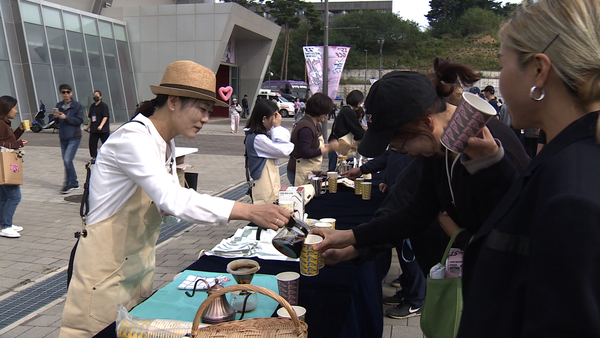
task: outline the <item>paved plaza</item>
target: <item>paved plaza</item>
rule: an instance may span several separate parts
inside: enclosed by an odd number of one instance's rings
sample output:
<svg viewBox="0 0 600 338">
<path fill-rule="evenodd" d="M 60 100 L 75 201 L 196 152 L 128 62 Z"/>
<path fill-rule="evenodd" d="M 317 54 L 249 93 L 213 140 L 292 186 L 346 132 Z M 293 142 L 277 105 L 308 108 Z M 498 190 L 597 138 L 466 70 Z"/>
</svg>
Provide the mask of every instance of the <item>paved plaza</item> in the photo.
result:
<svg viewBox="0 0 600 338">
<path fill-rule="evenodd" d="M 66 269 L 70 252 L 75 242 L 73 233 L 81 229 L 81 220 L 79 216 L 79 203 L 66 201 L 65 197 L 81 194 L 82 190 L 76 190 L 66 195 L 60 194 L 64 173 L 59 144 L 58 135 L 46 130 L 38 134 L 27 132 L 21 137 L 29 142 L 25 148 L 24 167 L 24 184 L 21 189 L 22 197 L 14 218 L 14 224 L 24 227 L 20 238 L 15 239 L 0 237 L 0 304 L 33 287 L 42 285 Z M 220 195 L 245 183 L 243 133 L 231 134 L 228 119 L 216 119 L 207 124 L 195 139 L 176 138 L 177 146 L 199 147 L 198 153 L 186 156 L 185 162 L 193 166 L 187 171 L 198 173 L 198 192 L 214 195 Z M 247 222 L 233 221 L 227 226 L 210 226 L 203 224 L 194 224 L 174 234 L 157 246 L 154 286 L 157 290 L 172 281 L 174 276 L 197 259 L 201 250 L 209 250 L 224 238 L 233 235 L 236 229 L 244 226 Z M 48 304 L 41 306 L 27 316 L 0 327 L 0 337 L 58 337 L 65 295 Z M 419 317 L 400 320 L 385 318 L 384 337 L 423 337 L 419 325 Z M 81 188 L 85 180 L 85 164 L 89 159 L 87 134 L 85 134 L 74 161 Z M 384 296 L 392 296 L 396 289 L 389 286 L 389 282 L 399 276 L 399 266 L 394 252 L 392 266 L 383 287 Z M 294 119 L 286 118 L 283 126 L 291 127 Z M 6 308 L 0 307 L 0 317 L 7 317 Z M 288 184 L 284 174 L 281 185 Z M 246 196 L 241 201 L 250 201 Z M 169 227 L 164 224 L 163 232 Z M 119 126 L 112 124 L 112 130 Z"/>
</svg>

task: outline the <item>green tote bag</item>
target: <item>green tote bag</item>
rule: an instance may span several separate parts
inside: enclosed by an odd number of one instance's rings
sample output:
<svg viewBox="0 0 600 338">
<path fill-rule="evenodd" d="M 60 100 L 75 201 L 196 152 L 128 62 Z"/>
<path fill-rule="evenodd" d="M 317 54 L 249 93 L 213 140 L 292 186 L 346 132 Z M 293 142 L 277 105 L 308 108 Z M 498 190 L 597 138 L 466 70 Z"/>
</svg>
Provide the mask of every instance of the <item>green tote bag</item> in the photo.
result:
<svg viewBox="0 0 600 338">
<path fill-rule="evenodd" d="M 463 307 L 462 290 L 462 279 L 459 277 L 455 278 L 433 279 L 428 274 L 427 279 L 427 286 L 425 299 L 421 317 L 420 324 L 422 331 L 427 338 L 454 338 L 457 334 Z M 465 229 L 460 229 L 455 232 L 447 246 L 440 264 L 444 265 L 456 236 Z"/>
</svg>

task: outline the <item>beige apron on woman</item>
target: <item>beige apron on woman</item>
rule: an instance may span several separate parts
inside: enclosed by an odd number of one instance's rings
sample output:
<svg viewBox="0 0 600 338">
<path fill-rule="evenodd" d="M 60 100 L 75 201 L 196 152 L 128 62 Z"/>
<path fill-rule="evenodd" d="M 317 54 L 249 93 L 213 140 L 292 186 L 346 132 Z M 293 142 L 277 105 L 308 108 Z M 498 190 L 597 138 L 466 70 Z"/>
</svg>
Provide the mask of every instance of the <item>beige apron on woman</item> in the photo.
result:
<svg viewBox="0 0 600 338">
<path fill-rule="evenodd" d="M 296 159 L 295 178 L 294 186 L 298 187 L 303 185 L 310 184 L 308 177 L 308 173 L 312 171 L 321 171 L 321 167 L 323 155 L 318 156 L 313 158 L 307 159 L 302 158 L 300 159 Z M 319 138 L 319 148 L 324 145 L 324 140 L 321 135 Z"/>
<path fill-rule="evenodd" d="M 90 338 L 116 320 L 117 305 L 121 304 L 129 310 L 151 295 L 155 265 L 155 246 L 160 232 L 162 221 L 157 208 L 146 193 L 139 186 L 134 194 L 116 213 L 101 221 L 87 226 L 87 237 L 81 237 L 77 249 L 73 265 L 73 274 L 68 291 L 62 319 L 60 338 L 83 337 Z"/>
<path fill-rule="evenodd" d="M 254 181 L 254 185 L 252 189 L 252 196 L 253 204 L 272 204 L 278 200 L 278 193 L 280 189 L 280 179 L 279 170 L 275 163 L 275 159 L 267 159 L 262 171 L 259 179 Z"/>
</svg>

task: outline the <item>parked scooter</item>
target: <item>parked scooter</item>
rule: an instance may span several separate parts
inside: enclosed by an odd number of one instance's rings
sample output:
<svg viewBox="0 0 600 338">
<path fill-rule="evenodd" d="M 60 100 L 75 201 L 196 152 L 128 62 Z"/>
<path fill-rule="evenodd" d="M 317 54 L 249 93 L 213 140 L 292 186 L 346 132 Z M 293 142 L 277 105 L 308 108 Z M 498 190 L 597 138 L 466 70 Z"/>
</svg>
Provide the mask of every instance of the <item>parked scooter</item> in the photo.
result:
<svg viewBox="0 0 600 338">
<path fill-rule="evenodd" d="M 58 130 L 59 127 L 54 118 L 53 114 L 49 114 L 48 121 L 46 125 L 45 120 L 46 109 L 44 104 L 40 100 L 40 108 L 36 115 L 35 114 L 34 120 L 31 124 L 30 128 L 34 133 L 38 133 L 45 129 L 52 129 L 53 133 Z"/>
</svg>

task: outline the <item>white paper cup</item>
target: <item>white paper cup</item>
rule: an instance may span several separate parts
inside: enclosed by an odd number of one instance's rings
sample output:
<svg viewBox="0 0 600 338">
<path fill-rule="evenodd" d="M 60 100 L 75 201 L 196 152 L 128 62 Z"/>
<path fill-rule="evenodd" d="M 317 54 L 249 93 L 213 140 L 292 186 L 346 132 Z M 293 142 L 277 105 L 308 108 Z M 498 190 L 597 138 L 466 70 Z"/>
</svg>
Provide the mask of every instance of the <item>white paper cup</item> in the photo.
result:
<svg viewBox="0 0 600 338">
<path fill-rule="evenodd" d="M 456 109 L 454 114 L 451 119 L 440 140 L 443 145 L 450 150 L 456 153 L 463 153 L 469 138 L 477 136 L 490 119 L 497 115 L 496 110 L 485 100 L 474 94 L 465 91 L 462 95 L 463 97 Z"/>
<path fill-rule="evenodd" d="M 294 305 L 292 307 L 296 313 L 297 316 L 299 320 L 304 321 L 305 321 L 306 309 L 303 307 Z M 288 312 L 285 308 L 281 307 L 283 308 L 278 309 L 277 312 L 278 316 L 284 318 L 291 318 Z"/>
<path fill-rule="evenodd" d="M 331 228 L 335 230 L 336 220 L 335 218 L 323 218 L 319 220 L 319 221 L 323 223 L 331 223 Z"/>
</svg>

